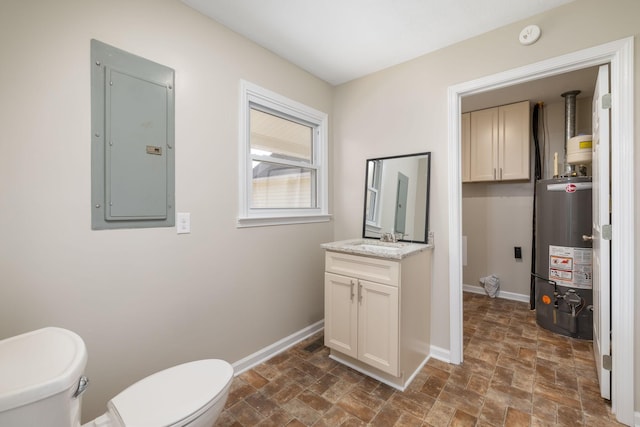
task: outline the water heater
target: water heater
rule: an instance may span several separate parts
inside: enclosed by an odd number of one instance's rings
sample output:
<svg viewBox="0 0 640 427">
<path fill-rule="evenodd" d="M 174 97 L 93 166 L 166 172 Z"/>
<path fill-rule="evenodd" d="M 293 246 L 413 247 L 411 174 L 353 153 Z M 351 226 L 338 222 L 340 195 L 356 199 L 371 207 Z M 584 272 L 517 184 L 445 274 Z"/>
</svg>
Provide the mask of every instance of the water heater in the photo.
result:
<svg viewBox="0 0 640 427">
<path fill-rule="evenodd" d="M 536 321 L 542 327 L 557 333 L 576 338 L 591 340 L 593 336 L 592 291 L 592 244 L 590 240 L 585 241 L 582 236 L 592 234 L 592 184 L 591 177 L 562 177 L 536 181 L 536 252 L 535 275 Z"/>
</svg>

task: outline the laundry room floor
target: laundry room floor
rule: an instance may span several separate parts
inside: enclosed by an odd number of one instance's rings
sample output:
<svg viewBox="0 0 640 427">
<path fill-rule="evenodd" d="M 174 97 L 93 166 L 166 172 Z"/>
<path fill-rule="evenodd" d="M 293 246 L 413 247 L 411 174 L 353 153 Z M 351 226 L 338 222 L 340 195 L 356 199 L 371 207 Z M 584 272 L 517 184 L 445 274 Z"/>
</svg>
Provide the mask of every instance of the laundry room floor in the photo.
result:
<svg viewBox="0 0 640 427">
<path fill-rule="evenodd" d="M 322 333 L 317 334 L 235 378 L 225 408 L 216 425 L 225 427 L 270 426 L 465 426 L 618 426 L 607 402 L 600 397 L 591 343 L 554 334 L 535 325 L 535 312 L 528 310 L 528 304 L 502 299 L 492 299 L 484 295 L 464 293 L 464 364 L 453 365 L 431 358 L 406 390 L 401 392 L 329 359 L 329 350 L 322 345 Z"/>
</svg>

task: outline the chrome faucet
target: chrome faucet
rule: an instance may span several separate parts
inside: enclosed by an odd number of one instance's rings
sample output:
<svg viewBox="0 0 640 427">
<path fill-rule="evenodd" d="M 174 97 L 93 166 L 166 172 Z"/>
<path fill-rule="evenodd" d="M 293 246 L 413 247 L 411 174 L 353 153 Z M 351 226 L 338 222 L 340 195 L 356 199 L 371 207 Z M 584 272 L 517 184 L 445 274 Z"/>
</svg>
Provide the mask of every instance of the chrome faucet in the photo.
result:
<svg viewBox="0 0 640 427">
<path fill-rule="evenodd" d="M 395 234 L 393 233 L 388 233 L 388 232 L 382 234 L 380 240 L 383 242 L 396 242 L 397 240 L 397 238 Z"/>
</svg>

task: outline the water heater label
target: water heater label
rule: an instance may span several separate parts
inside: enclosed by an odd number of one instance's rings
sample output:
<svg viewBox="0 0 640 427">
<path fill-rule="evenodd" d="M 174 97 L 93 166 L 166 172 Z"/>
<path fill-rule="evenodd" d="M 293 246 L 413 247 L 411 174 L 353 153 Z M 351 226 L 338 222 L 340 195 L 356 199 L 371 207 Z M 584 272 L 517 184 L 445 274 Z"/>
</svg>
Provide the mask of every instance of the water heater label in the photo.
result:
<svg viewBox="0 0 640 427">
<path fill-rule="evenodd" d="M 592 248 L 578 248 L 549 245 L 549 279 L 555 281 L 558 285 L 575 288 L 588 289 L 592 288 Z"/>
<path fill-rule="evenodd" d="M 583 190 L 592 190 L 592 182 L 577 182 L 575 183 L 556 183 L 547 185 L 547 191 L 559 191 L 563 192 L 572 193 Z"/>
</svg>

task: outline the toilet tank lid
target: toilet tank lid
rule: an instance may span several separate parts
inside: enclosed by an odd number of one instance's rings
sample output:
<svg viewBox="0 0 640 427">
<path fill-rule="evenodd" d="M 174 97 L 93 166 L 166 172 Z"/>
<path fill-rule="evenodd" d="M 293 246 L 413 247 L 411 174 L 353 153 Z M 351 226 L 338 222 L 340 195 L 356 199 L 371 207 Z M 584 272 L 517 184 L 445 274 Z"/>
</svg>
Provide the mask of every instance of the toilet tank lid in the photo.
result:
<svg viewBox="0 0 640 427">
<path fill-rule="evenodd" d="M 87 356 L 86 348 L 83 341 L 77 334 L 65 329 L 54 327 L 48 327 L 8 338 L 0 341 L 0 412 L 35 402 L 61 392 L 76 385 L 86 366 Z"/>
<path fill-rule="evenodd" d="M 125 426 L 155 426 L 159 427 L 172 426 L 212 404 L 233 378 L 233 367 L 225 361 L 216 359 L 205 359 L 178 365 L 153 374 L 135 383 L 114 397 L 108 404 L 111 410 L 116 412 Z"/>
</svg>

